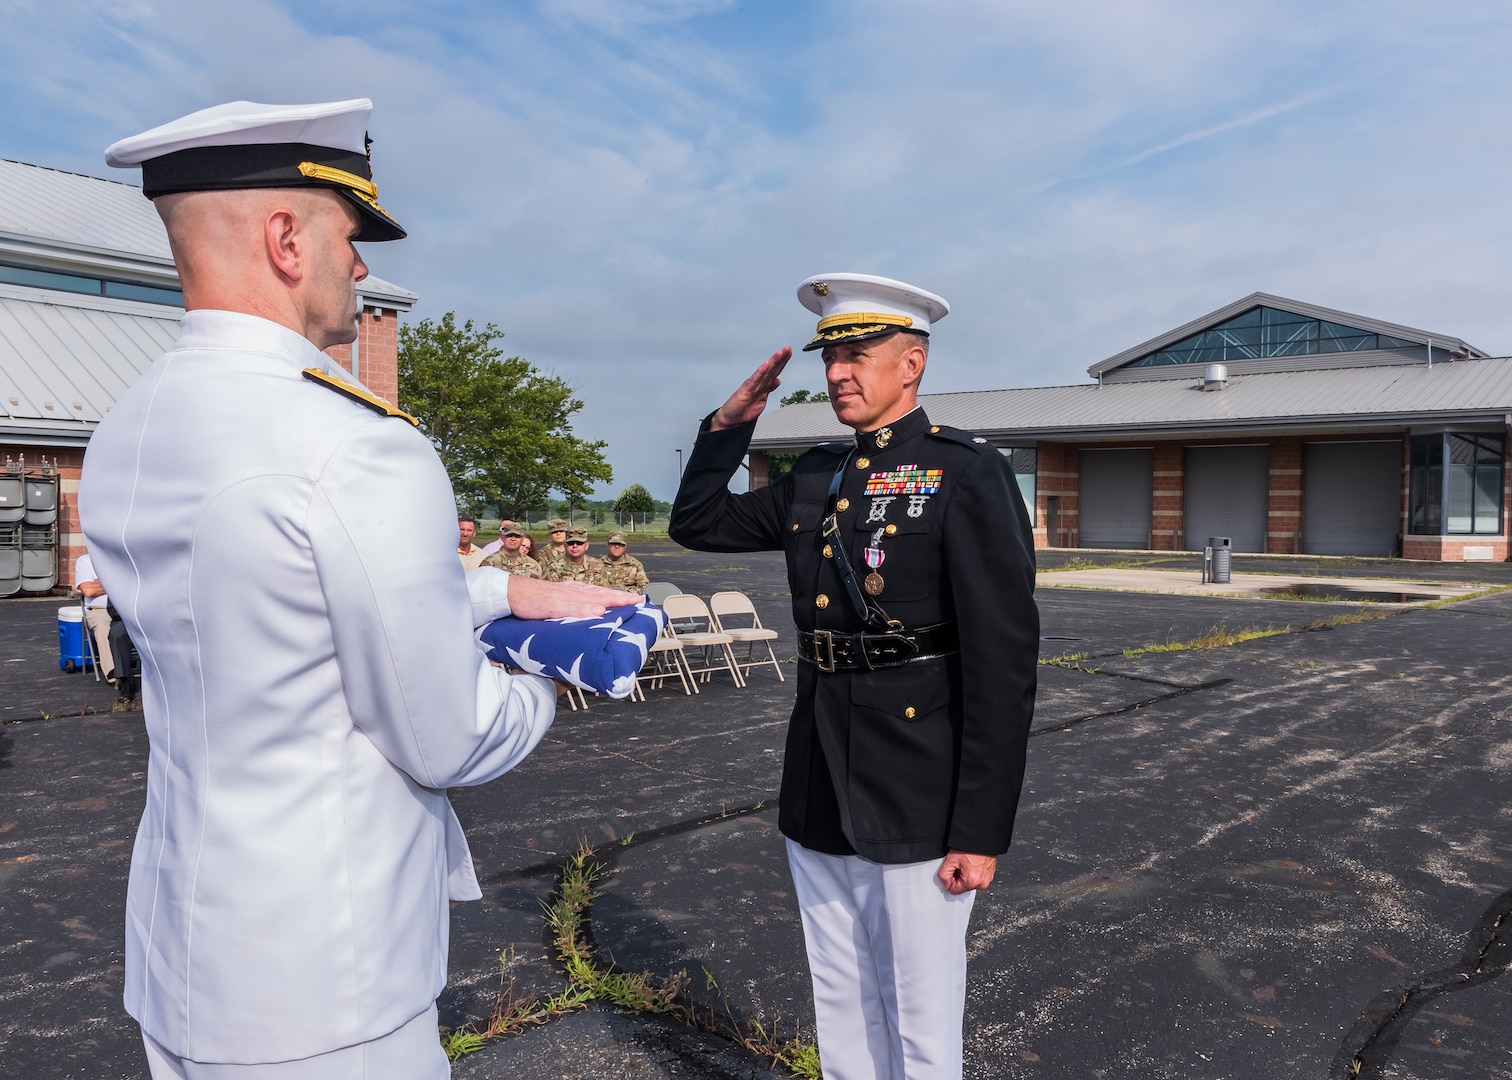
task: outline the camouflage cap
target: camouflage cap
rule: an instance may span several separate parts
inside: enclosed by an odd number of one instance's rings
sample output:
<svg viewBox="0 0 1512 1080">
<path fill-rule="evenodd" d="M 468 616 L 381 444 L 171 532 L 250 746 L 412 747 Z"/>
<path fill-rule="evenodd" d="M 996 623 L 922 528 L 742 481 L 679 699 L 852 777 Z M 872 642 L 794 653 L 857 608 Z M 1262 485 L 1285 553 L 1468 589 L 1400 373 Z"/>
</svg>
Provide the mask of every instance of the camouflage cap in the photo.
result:
<svg viewBox="0 0 1512 1080">
<path fill-rule="evenodd" d="M 501 526 L 500 535 L 505 537 L 512 536 L 517 536 L 522 537 L 526 535 L 523 529 L 517 524 L 512 524 L 508 526 Z"/>
<path fill-rule="evenodd" d="M 577 541 L 586 543 L 588 540 L 586 530 L 574 527 L 569 530 L 566 537 L 567 542 L 572 542 Z"/>
<path fill-rule="evenodd" d="M 552 518 L 546 522 L 545 528 L 549 532 L 564 531 L 568 529 L 568 523 L 562 519 L 558 518 Z"/>
<path fill-rule="evenodd" d="M 607 543 L 612 544 L 627 544 L 626 534 L 621 530 L 613 530 L 608 534 Z"/>
</svg>

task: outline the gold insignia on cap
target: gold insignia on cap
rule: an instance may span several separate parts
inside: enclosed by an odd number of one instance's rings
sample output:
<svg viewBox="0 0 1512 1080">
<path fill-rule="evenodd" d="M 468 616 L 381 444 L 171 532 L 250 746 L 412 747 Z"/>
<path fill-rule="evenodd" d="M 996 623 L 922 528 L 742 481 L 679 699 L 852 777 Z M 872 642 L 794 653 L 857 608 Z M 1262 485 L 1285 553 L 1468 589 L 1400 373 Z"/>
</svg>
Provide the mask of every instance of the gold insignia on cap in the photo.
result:
<svg viewBox="0 0 1512 1080">
<path fill-rule="evenodd" d="M 378 188 L 375 183 L 350 172 L 319 164 L 305 161 L 298 166 L 299 172 L 306 177 L 335 183 L 349 190 L 377 211 L 387 217 L 392 216 L 377 203 Z"/>
<path fill-rule="evenodd" d="M 836 512 L 842 512 L 848 510 L 850 504 L 848 498 L 840 498 L 836 505 Z"/>
<path fill-rule="evenodd" d="M 854 466 L 859 470 L 863 470 L 868 469 L 871 463 L 869 458 L 862 456 L 857 459 Z"/>
<path fill-rule="evenodd" d="M 814 282 L 811 287 L 815 295 L 822 296 L 826 296 L 829 291 L 829 285 L 825 282 Z"/>
<path fill-rule="evenodd" d="M 828 606 L 830 601 L 828 595 L 820 593 L 816 598 L 815 603 L 817 608 L 824 609 Z"/>
</svg>

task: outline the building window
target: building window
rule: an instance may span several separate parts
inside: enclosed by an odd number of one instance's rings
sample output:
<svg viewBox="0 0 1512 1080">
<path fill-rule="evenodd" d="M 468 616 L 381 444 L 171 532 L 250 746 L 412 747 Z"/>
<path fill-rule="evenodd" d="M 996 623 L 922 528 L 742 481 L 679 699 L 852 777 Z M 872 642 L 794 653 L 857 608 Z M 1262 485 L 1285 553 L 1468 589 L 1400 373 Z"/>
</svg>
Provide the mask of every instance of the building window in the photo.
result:
<svg viewBox="0 0 1512 1080">
<path fill-rule="evenodd" d="M 0 264 L 0 282 L 46 289 L 183 307 L 183 295 L 181 290 L 167 287 L 148 285 L 67 273 Z"/>
<path fill-rule="evenodd" d="M 1495 534 L 1501 533 L 1505 436 L 1498 434 L 1439 433 L 1412 437 L 1409 497 L 1411 533 L 1422 535 Z"/>
<path fill-rule="evenodd" d="M 1413 350 L 1418 356 L 1427 356 L 1424 344 L 1262 306 L 1257 306 L 1222 323 L 1139 358 L 1126 366 L 1135 367 L 1221 363 L 1250 359 L 1379 350 Z"/>
<path fill-rule="evenodd" d="M 1036 521 L 1035 501 L 1036 491 L 1037 453 L 1036 448 L 1013 447 L 999 447 L 1000 452 L 1010 460 L 1018 485 L 1032 524 Z"/>
</svg>

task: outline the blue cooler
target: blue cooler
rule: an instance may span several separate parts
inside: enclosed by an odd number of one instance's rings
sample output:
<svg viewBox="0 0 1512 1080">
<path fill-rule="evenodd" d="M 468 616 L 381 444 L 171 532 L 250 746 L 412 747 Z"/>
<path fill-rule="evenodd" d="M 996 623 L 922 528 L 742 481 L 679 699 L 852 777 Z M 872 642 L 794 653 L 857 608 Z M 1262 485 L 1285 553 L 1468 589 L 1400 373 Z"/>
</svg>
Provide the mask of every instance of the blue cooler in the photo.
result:
<svg viewBox="0 0 1512 1080">
<path fill-rule="evenodd" d="M 85 632 L 82 607 L 78 605 L 59 608 L 58 614 L 59 665 L 62 670 L 72 673 L 94 663 L 92 655 L 87 661 L 84 654 Z"/>
</svg>

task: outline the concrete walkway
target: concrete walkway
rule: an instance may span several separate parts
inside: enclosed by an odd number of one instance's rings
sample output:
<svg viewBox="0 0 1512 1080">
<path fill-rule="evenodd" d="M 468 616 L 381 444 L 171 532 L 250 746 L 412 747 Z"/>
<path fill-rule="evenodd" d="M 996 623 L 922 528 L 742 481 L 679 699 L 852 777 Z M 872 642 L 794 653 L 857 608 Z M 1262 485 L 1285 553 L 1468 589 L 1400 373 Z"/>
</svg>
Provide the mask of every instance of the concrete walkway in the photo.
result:
<svg viewBox="0 0 1512 1080">
<path fill-rule="evenodd" d="M 1316 576 L 1285 573 L 1232 573 L 1228 583 L 1202 583 L 1200 571 L 1119 567 L 1042 571 L 1037 576 L 1038 588 L 1073 588 L 1184 595 L 1289 600 L 1343 601 L 1400 605 L 1425 603 L 1480 591 L 1482 586 L 1410 579 L 1382 579 L 1353 576 Z"/>
</svg>

